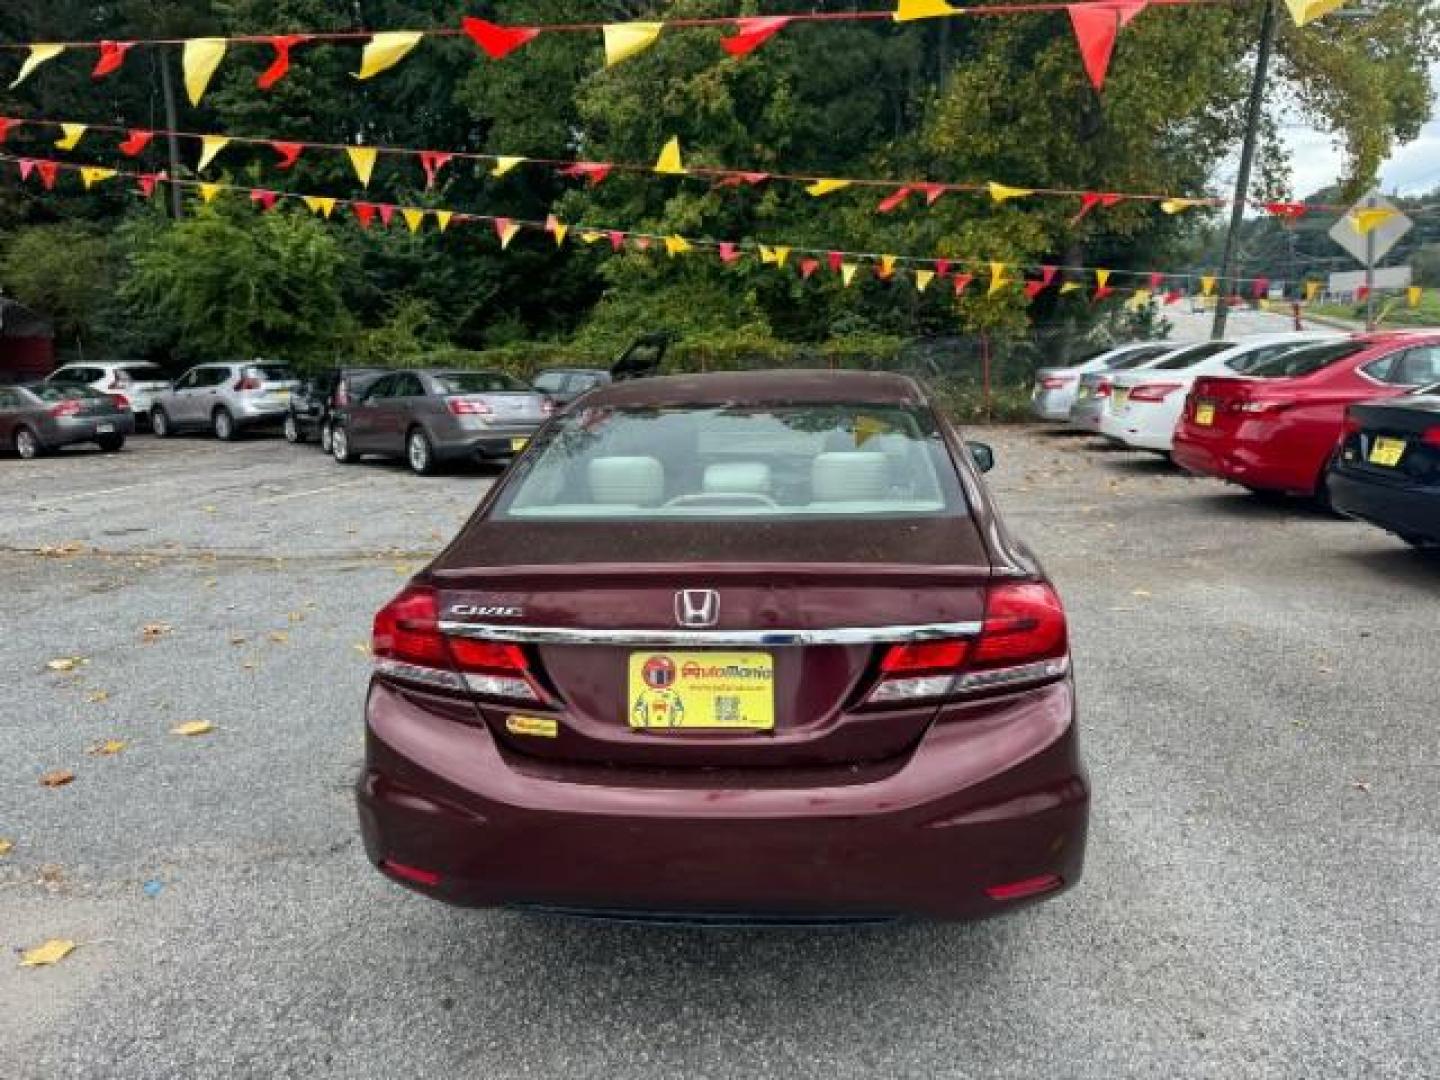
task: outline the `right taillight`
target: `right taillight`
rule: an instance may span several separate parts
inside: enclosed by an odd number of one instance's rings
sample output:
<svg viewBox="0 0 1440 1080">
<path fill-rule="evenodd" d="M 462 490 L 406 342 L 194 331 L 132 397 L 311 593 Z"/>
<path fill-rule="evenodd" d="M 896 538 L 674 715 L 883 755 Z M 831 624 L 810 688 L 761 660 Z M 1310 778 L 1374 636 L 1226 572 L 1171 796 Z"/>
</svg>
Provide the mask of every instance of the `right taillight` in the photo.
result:
<svg viewBox="0 0 1440 1080">
<path fill-rule="evenodd" d="M 1440 449 L 1440 426 L 1431 426 L 1425 430 L 1421 437 L 1421 442 L 1426 445 L 1435 448 Z"/>
<path fill-rule="evenodd" d="M 1096 386 L 1095 391 L 1096 397 L 1110 397 L 1112 389 L 1111 383 L 1107 380 L 1102 380 Z"/>
<path fill-rule="evenodd" d="M 1044 582 L 1018 581 L 998 583 L 989 589 L 981 632 L 976 638 L 891 646 L 880 662 L 881 680 L 866 700 L 867 704 L 888 705 L 1020 688 L 1045 683 L 1063 677 L 1069 669 L 1068 628 L 1062 604 L 1053 588 Z"/>
<path fill-rule="evenodd" d="M 412 585 L 376 614 L 371 645 L 377 674 L 438 689 L 472 693 L 480 697 L 537 703 L 545 701 L 544 694 L 530 672 L 527 655 L 519 645 L 477 641 L 444 635 L 440 630 L 436 594 L 431 588 Z"/>
<path fill-rule="evenodd" d="M 50 416 L 58 418 L 74 416 L 80 413 L 82 408 L 82 402 L 77 399 L 66 399 L 52 406 L 48 411 Z"/>
</svg>

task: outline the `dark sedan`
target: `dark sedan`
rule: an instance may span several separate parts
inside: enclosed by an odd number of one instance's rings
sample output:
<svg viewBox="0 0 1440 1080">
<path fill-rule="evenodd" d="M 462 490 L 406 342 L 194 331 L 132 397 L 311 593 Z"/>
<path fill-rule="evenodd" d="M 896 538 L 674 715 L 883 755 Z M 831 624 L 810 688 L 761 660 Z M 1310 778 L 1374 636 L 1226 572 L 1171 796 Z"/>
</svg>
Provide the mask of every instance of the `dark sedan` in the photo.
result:
<svg viewBox="0 0 1440 1080">
<path fill-rule="evenodd" d="M 430 474 L 444 462 L 508 460 L 521 452 L 554 409 L 549 400 L 520 381 L 500 372 L 474 371 L 448 372 L 402 371 L 378 379 L 353 403 L 334 414 L 330 447 L 336 460 L 348 464 L 370 455 L 404 459 L 417 474 Z"/>
<path fill-rule="evenodd" d="M 1348 409 L 1341 446 L 1326 480 L 1332 507 L 1345 515 L 1377 525 L 1416 547 L 1440 547 L 1440 384 L 1407 396 L 1354 405 Z"/>
<path fill-rule="evenodd" d="M 115 452 L 123 448 L 127 437 L 135 432 L 135 420 L 127 402 L 124 406 L 115 398 L 84 386 L 38 383 L 0 388 L 0 445 L 25 459 L 32 459 L 64 446 L 89 442 L 97 444 L 104 452 Z"/>
<path fill-rule="evenodd" d="M 1081 877 L 1088 815 L 1088 784 L 1079 756 L 1066 618 L 1058 596 L 1027 548 L 1003 526 L 981 478 L 990 450 L 966 444 L 912 380 L 883 373 L 777 371 L 639 380 L 598 389 L 544 429 L 444 553 L 376 616 L 359 813 L 369 859 L 391 879 L 448 902 L 654 921 L 863 923 L 913 916 L 950 919 L 990 916 L 1060 892 Z"/>
<path fill-rule="evenodd" d="M 384 368 L 342 367 L 328 370 L 304 380 L 291 394 L 288 413 L 284 422 L 284 436 L 290 443 L 302 443 L 317 435 L 323 453 L 331 453 L 332 422 L 335 412 L 347 407 L 376 381 L 387 373 Z"/>
</svg>

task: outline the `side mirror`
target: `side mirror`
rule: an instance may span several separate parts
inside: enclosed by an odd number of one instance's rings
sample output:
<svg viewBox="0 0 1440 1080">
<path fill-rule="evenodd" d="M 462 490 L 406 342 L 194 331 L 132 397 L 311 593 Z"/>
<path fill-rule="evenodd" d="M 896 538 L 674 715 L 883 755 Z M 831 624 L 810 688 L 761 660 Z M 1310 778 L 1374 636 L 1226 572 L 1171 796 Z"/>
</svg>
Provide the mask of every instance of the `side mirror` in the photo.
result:
<svg viewBox="0 0 1440 1080">
<path fill-rule="evenodd" d="M 988 444 L 977 442 L 967 442 L 967 447 L 976 465 L 982 473 L 989 473 L 995 467 L 995 456 L 993 448 Z"/>
</svg>

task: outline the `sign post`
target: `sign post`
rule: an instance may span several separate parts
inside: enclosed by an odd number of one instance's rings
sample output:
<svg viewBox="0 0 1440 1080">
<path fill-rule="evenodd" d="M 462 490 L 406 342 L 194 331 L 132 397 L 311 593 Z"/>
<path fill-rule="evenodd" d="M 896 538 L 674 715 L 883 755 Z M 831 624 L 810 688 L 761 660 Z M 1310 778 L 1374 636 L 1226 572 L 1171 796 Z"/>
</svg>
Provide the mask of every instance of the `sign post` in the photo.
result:
<svg viewBox="0 0 1440 1080">
<path fill-rule="evenodd" d="M 1367 330 L 1373 330 L 1375 325 L 1375 267 L 1413 226 L 1413 222 L 1392 203 L 1373 190 L 1350 208 L 1329 231 L 1330 237 L 1365 267 L 1366 313 Z"/>
</svg>

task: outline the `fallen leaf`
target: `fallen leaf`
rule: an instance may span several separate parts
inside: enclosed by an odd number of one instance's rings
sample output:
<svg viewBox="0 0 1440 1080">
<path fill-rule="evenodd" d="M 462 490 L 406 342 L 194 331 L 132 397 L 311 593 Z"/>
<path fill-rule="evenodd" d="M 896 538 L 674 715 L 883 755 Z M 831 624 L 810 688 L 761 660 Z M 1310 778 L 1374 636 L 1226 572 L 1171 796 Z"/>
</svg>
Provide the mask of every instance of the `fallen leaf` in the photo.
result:
<svg viewBox="0 0 1440 1080">
<path fill-rule="evenodd" d="M 186 737 L 192 737 L 205 735 L 214 731 L 214 725 L 208 721 L 198 720 L 181 724 L 171 730 L 171 734 Z"/>
<path fill-rule="evenodd" d="M 4 838 L 0 838 L 0 857 L 6 856 L 13 850 L 14 846 L 13 841 Z"/>
<path fill-rule="evenodd" d="M 202 582 L 204 588 L 214 588 L 218 586 L 218 579 L 207 579 Z"/>
<path fill-rule="evenodd" d="M 170 634 L 173 628 L 169 624 L 163 623 L 148 623 L 141 627 L 142 639 L 148 644 Z"/>
<path fill-rule="evenodd" d="M 293 624 L 300 623 L 304 621 L 306 617 L 305 613 L 302 611 L 293 611 L 288 614 L 289 621 Z"/>
<path fill-rule="evenodd" d="M 357 642 L 351 647 L 357 652 L 363 655 L 368 656 L 372 655 L 372 649 L 369 643 L 361 642 Z"/>
<path fill-rule="evenodd" d="M 89 693 L 86 698 L 87 702 L 96 704 L 108 702 L 110 694 L 104 690 L 94 690 Z"/>
<path fill-rule="evenodd" d="M 45 545 L 38 549 L 38 554 L 44 557 L 65 557 L 81 553 L 86 550 L 85 545 L 77 541 L 70 541 L 57 545 Z"/>
<path fill-rule="evenodd" d="M 47 863 L 40 866 L 40 882 L 48 887 L 57 887 L 63 883 L 64 877 L 64 870 L 59 864 Z"/>
<path fill-rule="evenodd" d="M 279 644 L 286 644 L 289 640 L 289 634 L 283 631 L 273 631 L 268 636 L 270 641 Z"/>
<path fill-rule="evenodd" d="M 229 639 L 229 644 L 233 646 L 241 646 L 247 643 L 248 638 L 241 636 L 235 636 Z"/>
<path fill-rule="evenodd" d="M 129 745 L 124 741 L 111 739 L 91 745 L 86 752 L 92 756 L 113 756 L 122 752 Z"/>
<path fill-rule="evenodd" d="M 88 659 L 81 657 L 65 657 L 49 660 L 46 665 L 49 670 L 61 673 L 71 672 L 88 663 Z"/>
<path fill-rule="evenodd" d="M 1153 595 L 1149 590 L 1143 589 L 1134 589 L 1131 595 L 1142 598 L 1149 598 Z"/>
<path fill-rule="evenodd" d="M 1358 779 L 1351 782 L 1351 787 L 1356 790 L 1367 793 L 1371 792 L 1371 784 L 1367 781 Z"/>
<path fill-rule="evenodd" d="M 214 514 L 218 512 L 217 507 L 211 505 L 207 505 L 201 508 L 205 514 Z"/>
<path fill-rule="evenodd" d="M 49 771 L 40 778 L 39 782 L 42 786 L 57 788 L 70 784 L 75 778 L 73 771 L 65 769 Z"/>
<path fill-rule="evenodd" d="M 56 964 L 70 954 L 76 947 L 75 942 L 63 939 L 52 939 L 39 946 L 23 951 L 20 965 L 24 967 L 36 967 Z"/>
</svg>

